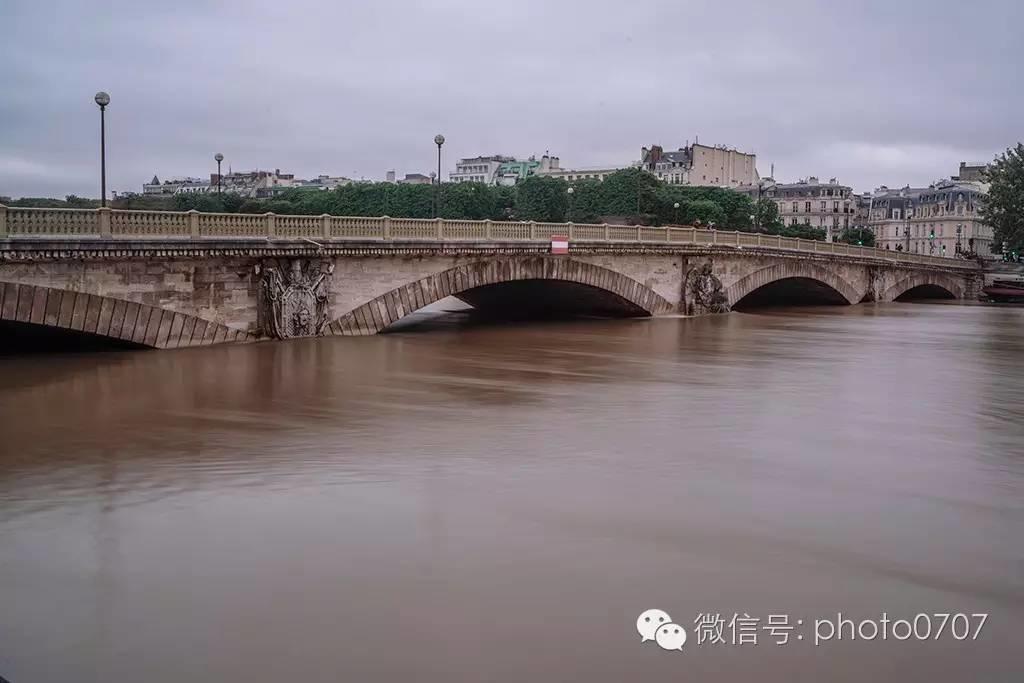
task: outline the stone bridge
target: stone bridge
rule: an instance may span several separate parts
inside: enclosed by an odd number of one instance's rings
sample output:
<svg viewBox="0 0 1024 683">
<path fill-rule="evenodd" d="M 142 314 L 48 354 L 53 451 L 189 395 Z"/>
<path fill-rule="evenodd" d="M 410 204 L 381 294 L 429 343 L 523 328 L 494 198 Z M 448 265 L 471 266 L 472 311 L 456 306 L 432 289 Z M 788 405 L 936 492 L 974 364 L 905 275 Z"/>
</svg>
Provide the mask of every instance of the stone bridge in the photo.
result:
<svg viewBox="0 0 1024 683">
<path fill-rule="evenodd" d="M 776 236 L 686 228 L 370 218 L 181 213 L 109 210 L 19 209 L 0 207 L 0 333 L 15 334 L 26 326 L 56 328 L 159 349 L 314 335 L 366 335 L 383 331 L 412 312 L 452 295 L 484 310 L 527 315 L 562 314 L 629 316 L 714 313 L 766 303 L 814 303 L 851 304 L 921 296 L 960 298 L 976 296 L 981 275 L 977 263 Z M 569 238 L 566 254 L 552 254 L 552 236 Z"/>
</svg>

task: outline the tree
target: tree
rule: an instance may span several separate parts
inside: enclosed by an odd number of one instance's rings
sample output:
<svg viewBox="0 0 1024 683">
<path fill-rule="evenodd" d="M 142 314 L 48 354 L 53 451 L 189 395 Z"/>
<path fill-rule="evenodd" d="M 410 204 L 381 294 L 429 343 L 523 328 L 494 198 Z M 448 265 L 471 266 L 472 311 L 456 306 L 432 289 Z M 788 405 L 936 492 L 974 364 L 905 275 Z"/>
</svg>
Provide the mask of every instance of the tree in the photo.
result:
<svg viewBox="0 0 1024 683">
<path fill-rule="evenodd" d="M 725 227 L 726 214 L 722 207 L 717 203 L 711 200 L 703 199 L 688 201 L 682 208 L 684 212 L 684 221 L 691 224 L 700 222 L 699 223 L 706 226 L 713 223 L 717 229 Z"/>
<path fill-rule="evenodd" d="M 491 218 L 496 213 L 497 197 L 493 187 L 477 182 L 468 182 L 464 183 L 443 183 L 440 187 L 440 217 L 445 218 L 476 220 L 483 220 Z"/>
<path fill-rule="evenodd" d="M 762 232 L 766 232 L 774 234 L 778 234 L 778 230 L 782 227 L 782 223 L 776 202 L 767 198 L 761 198 L 756 203 L 754 207 L 755 223 L 756 229 Z"/>
<path fill-rule="evenodd" d="M 224 206 L 220 198 L 215 195 L 200 193 L 182 193 L 174 195 L 173 200 L 174 210 L 181 211 L 185 211 L 194 210 L 202 212 L 224 212 Z"/>
<path fill-rule="evenodd" d="M 100 201 L 80 197 L 73 195 L 67 195 L 65 199 L 68 207 L 73 208 L 95 208 L 99 207 Z"/>
<path fill-rule="evenodd" d="M 661 182 L 657 177 L 639 168 L 629 168 L 610 173 L 602 182 L 602 214 L 612 216 L 638 216 L 655 212 L 657 208 L 654 202 Z"/>
<path fill-rule="evenodd" d="M 543 176 L 530 176 L 517 185 L 516 217 L 521 220 L 527 220 L 549 222 L 560 222 L 564 220 L 568 205 L 567 183 L 561 179 Z"/>
<path fill-rule="evenodd" d="M 603 190 L 602 181 L 595 179 L 585 179 L 572 182 L 573 194 L 569 199 L 570 210 L 567 219 L 578 223 L 592 223 L 599 222 L 604 213 L 603 206 Z"/>
<path fill-rule="evenodd" d="M 1021 252 L 1024 248 L 1024 144 L 1018 142 L 1016 146 L 999 155 L 987 170 L 985 176 L 990 185 L 988 196 L 981 209 L 982 220 L 994 228 L 993 251 L 1000 252 L 1004 241 L 1009 252 Z"/>
<path fill-rule="evenodd" d="M 868 228 L 862 227 L 849 227 L 842 230 L 839 236 L 839 241 L 844 243 L 865 246 L 874 247 L 876 243 L 874 231 Z"/>
</svg>

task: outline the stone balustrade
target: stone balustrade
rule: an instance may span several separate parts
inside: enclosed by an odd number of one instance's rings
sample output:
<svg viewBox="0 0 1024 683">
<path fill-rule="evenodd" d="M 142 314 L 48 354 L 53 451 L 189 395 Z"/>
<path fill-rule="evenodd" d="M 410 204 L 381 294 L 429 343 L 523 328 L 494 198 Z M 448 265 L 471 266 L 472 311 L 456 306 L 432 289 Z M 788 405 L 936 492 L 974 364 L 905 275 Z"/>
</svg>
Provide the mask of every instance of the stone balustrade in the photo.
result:
<svg viewBox="0 0 1024 683">
<path fill-rule="evenodd" d="M 591 224 L 371 217 L 215 213 L 101 209 L 29 208 L 0 206 L 0 249 L 3 240 L 14 238 L 132 239 L 149 238 L 174 239 L 233 238 L 326 241 L 360 240 L 446 241 L 549 241 L 555 235 L 568 236 L 570 242 L 645 243 L 668 245 L 720 245 L 741 248 L 765 248 L 869 258 L 946 267 L 977 267 L 974 263 L 954 259 L 839 243 L 736 231 L 712 230 L 694 227 L 657 227 L 608 224 Z"/>
</svg>

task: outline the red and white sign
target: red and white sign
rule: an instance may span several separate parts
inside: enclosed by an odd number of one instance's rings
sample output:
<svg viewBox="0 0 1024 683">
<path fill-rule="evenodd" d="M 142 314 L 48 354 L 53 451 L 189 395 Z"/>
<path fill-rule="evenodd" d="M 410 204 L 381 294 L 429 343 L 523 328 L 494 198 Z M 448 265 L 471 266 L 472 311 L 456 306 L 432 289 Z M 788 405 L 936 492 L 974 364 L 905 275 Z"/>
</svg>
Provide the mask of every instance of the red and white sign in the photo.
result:
<svg viewBox="0 0 1024 683">
<path fill-rule="evenodd" d="M 564 235 L 551 235 L 551 254 L 568 254 L 569 241 L 569 237 Z"/>
</svg>

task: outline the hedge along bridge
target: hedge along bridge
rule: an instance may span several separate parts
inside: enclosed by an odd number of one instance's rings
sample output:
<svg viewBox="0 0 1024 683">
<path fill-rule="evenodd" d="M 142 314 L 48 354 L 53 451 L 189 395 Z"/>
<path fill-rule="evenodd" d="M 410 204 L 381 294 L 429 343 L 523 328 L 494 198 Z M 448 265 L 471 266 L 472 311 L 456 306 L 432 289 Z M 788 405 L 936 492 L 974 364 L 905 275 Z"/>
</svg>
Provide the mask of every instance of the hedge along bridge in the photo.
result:
<svg viewBox="0 0 1024 683">
<path fill-rule="evenodd" d="M 974 262 L 779 236 L 685 227 L 362 217 L 136 211 L 132 210 L 11 208 L 0 205 L 0 323 L 17 332 L 23 324 L 59 328 L 159 349 L 302 336 L 375 334 L 424 306 L 450 295 L 502 315 L 580 314 L 622 316 L 719 313 L 761 302 L 852 304 L 920 296 L 963 298 L 977 294 L 981 270 Z M 568 237 L 568 255 L 551 255 L 552 237 Z"/>
</svg>

